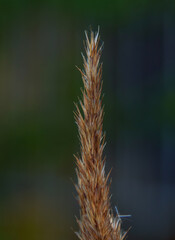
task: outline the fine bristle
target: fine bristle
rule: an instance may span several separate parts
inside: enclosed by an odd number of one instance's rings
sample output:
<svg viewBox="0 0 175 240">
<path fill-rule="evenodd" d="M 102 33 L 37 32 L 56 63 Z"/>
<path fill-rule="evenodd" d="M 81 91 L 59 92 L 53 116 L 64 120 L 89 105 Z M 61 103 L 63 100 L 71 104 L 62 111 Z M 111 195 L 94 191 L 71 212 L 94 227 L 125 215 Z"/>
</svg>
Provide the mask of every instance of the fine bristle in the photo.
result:
<svg viewBox="0 0 175 240">
<path fill-rule="evenodd" d="M 102 64 L 100 63 L 100 59 L 102 50 L 102 46 L 99 47 L 99 31 L 95 34 L 91 31 L 89 39 L 87 32 L 85 32 L 86 40 L 85 49 L 86 53 L 86 57 L 83 56 L 84 66 L 84 70 L 79 70 L 81 73 L 84 86 L 82 102 L 80 100 L 81 112 L 77 104 L 76 107 L 75 119 L 78 126 L 81 146 L 80 157 L 76 157 L 78 183 L 76 186 L 80 208 L 80 219 L 77 220 L 79 227 L 79 231 L 77 235 L 80 240 L 122 240 L 125 235 L 121 231 L 121 220 L 119 215 L 114 216 L 110 204 L 110 196 L 109 189 L 110 185 L 108 182 L 109 174 L 105 176 L 105 160 L 103 156 L 103 152 L 105 144 L 105 136 L 102 129 L 103 127 L 103 117 L 104 113 L 101 99 L 102 85 Z"/>
</svg>

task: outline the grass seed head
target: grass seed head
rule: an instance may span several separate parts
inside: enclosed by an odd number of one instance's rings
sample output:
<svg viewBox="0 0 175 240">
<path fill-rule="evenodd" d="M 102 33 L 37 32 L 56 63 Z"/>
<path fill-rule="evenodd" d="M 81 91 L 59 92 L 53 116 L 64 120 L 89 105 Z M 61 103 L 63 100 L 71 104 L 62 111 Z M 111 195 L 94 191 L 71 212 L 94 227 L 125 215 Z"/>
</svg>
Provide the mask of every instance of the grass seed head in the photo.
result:
<svg viewBox="0 0 175 240">
<path fill-rule="evenodd" d="M 78 183 L 77 183 L 76 188 L 78 195 L 78 200 L 80 207 L 80 219 L 77 220 L 79 227 L 79 231 L 77 235 L 80 240 L 121 240 L 125 237 L 121 233 L 121 220 L 118 214 L 114 217 L 110 204 L 110 197 L 108 180 L 109 174 L 105 176 L 105 161 L 103 155 L 103 151 L 105 143 L 105 136 L 103 132 L 103 117 L 104 113 L 101 99 L 102 87 L 102 63 L 100 63 L 100 59 L 102 51 L 102 46 L 99 45 L 100 41 L 99 32 L 95 33 L 91 30 L 89 38 L 87 32 L 85 32 L 86 39 L 85 46 L 86 57 L 82 54 L 84 67 L 83 71 L 78 68 L 81 74 L 84 86 L 82 99 L 79 103 L 80 107 L 76 105 L 75 119 L 78 127 L 81 147 L 80 152 L 80 157 L 76 157 Z"/>
</svg>

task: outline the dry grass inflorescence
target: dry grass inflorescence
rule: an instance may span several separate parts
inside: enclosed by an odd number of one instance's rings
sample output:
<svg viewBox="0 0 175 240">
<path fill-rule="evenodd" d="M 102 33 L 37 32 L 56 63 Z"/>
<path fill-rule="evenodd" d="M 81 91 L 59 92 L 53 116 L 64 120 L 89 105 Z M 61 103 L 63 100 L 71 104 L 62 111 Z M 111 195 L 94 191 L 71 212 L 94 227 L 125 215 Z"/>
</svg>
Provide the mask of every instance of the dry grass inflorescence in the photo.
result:
<svg viewBox="0 0 175 240">
<path fill-rule="evenodd" d="M 83 96 L 79 103 L 80 103 L 81 109 L 76 104 L 76 110 L 75 117 L 79 132 L 80 141 L 81 145 L 80 156 L 75 156 L 76 160 L 77 168 L 76 170 L 78 181 L 76 188 L 78 195 L 78 200 L 80 207 L 80 217 L 77 221 L 79 226 L 79 232 L 76 233 L 80 240 L 123 240 L 126 234 L 121 232 L 121 218 L 117 212 L 114 216 L 110 203 L 110 195 L 109 190 L 110 184 L 108 183 L 109 175 L 105 175 L 105 159 L 103 156 L 103 152 L 105 144 L 105 137 L 103 131 L 103 116 L 104 114 L 101 95 L 102 91 L 102 63 L 100 63 L 100 59 L 102 51 L 102 45 L 99 46 L 100 37 L 99 36 L 99 31 L 95 34 L 91 30 L 90 39 L 85 31 L 86 39 L 85 47 L 86 57 L 82 54 L 84 63 L 84 70 L 78 70 L 81 72 L 84 88 L 82 91 Z"/>
</svg>

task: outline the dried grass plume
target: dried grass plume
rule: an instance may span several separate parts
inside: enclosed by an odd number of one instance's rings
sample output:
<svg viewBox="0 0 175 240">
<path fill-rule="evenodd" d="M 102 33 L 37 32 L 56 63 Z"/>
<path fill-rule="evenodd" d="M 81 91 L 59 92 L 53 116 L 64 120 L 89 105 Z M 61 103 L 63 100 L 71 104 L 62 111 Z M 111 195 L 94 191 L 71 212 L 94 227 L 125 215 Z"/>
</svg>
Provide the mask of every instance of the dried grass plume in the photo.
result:
<svg viewBox="0 0 175 240">
<path fill-rule="evenodd" d="M 82 55 L 84 63 L 84 70 L 80 70 L 84 86 L 82 91 L 83 97 L 80 101 L 81 111 L 77 104 L 76 109 L 75 117 L 79 132 L 81 147 L 80 156 L 75 156 L 76 160 L 77 168 L 76 170 L 78 181 L 76 188 L 78 195 L 78 200 L 80 207 L 80 219 L 77 219 L 79 227 L 79 232 L 76 233 L 80 240 L 122 240 L 125 236 L 126 233 L 122 235 L 121 226 L 121 219 L 118 213 L 114 216 L 110 203 L 109 182 L 108 184 L 109 173 L 106 177 L 105 170 L 105 160 L 103 156 L 103 152 L 105 143 L 105 137 L 103 131 L 103 116 L 104 114 L 101 95 L 102 91 L 102 63 L 100 63 L 100 59 L 102 51 L 102 46 L 99 46 L 100 37 L 99 36 L 99 31 L 95 34 L 91 30 L 90 39 L 85 31 L 86 39 L 85 47 L 86 57 Z"/>
</svg>

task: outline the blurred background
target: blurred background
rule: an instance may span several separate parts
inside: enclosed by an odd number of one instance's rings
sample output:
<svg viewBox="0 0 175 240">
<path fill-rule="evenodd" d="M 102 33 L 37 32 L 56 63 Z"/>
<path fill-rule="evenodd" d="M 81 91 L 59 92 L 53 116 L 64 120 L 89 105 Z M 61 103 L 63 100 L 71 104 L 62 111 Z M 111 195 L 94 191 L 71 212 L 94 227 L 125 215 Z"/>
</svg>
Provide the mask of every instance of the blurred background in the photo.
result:
<svg viewBox="0 0 175 240">
<path fill-rule="evenodd" d="M 112 166 L 112 207 L 117 206 L 121 214 L 131 214 L 132 218 L 124 220 L 123 229 L 133 226 L 128 235 L 129 240 L 144 239 L 154 239 L 171 240 L 175 239 L 175 128 L 175 6 L 174 1 L 119 0 L 103 1 L 90 0 L 86 2 L 78 0 L 71 1 L 47 0 L 40 1 L 0 0 L 0 162 L 0 240 L 53 240 L 60 239 L 64 240 L 77 239 L 72 229 L 77 231 L 78 227 L 75 221 L 75 215 L 79 216 L 78 205 L 74 197 L 76 194 L 72 181 L 76 182 L 74 153 L 79 151 L 78 135 L 73 115 L 75 108 L 73 102 L 77 102 L 82 84 L 81 77 L 75 65 L 82 67 L 81 51 L 83 51 L 84 30 L 91 28 L 96 31 L 99 24 L 101 37 L 104 42 L 104 47 L 102 59 L 103 63 L 104 97 L 105 110 L 104 129 L 107 135 L 107 145 L 105 151 L 107 158 L 107 172 Z"/>
</svg>

